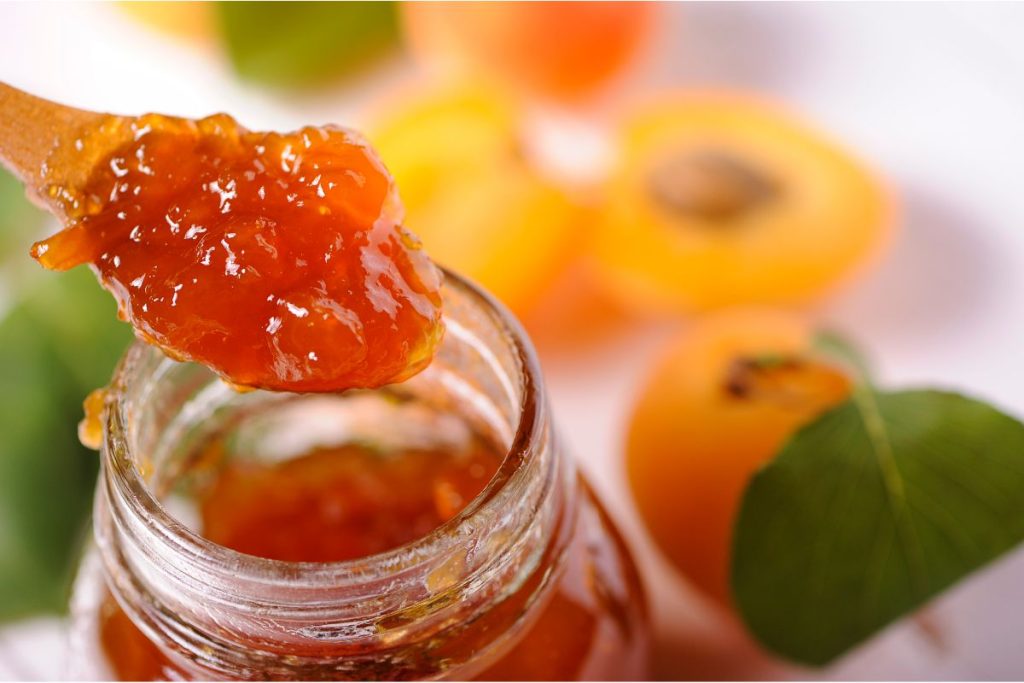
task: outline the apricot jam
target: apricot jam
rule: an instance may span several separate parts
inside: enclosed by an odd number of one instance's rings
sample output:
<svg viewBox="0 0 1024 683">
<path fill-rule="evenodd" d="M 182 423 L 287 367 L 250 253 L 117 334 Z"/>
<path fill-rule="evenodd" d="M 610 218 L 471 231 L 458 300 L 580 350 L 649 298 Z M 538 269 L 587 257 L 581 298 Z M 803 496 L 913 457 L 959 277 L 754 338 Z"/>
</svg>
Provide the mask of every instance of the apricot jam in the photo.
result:
<svg viewBox="0 0 1024 683">
<path fill-rule="evenodd" d="M 356 558 L 397 547 L 426 533 L 461 510 L 490 480 L 502 455 L 475 441 L 468 449 L 458 453 L 422 449 L 382 455 L 360 447 L 319 450 L 275 466 L 227 465 L 201 497 L 202 531 L 208 539 L 248 554 L 289 561 L 326 562 Z M 619 665 L 602 646 L 609 625 L 621 635 L 630 633 L 630 607 L 616 591 L 623 587 L 604 584 L 617 568 L 603 555 L 621 552 L 617 536 L 597 542 L 600 547 L 572 547 L 568 570 L 534 624 L 514 649 L 477 676 L 484 680 L 568 680 L 615 672 Z M 132 622 L 108 595 L 100 610 L 100 640 L 105 656 L 118 680 L 181 680 L 190 674 L 177 668 Z M 456 647 L 469 648 L 490 629 L 499 629 L 525 608 L 532 586 L 528 583 L 508 604 Z M 605 514 L 593 502 L 599 521 Z"/>
<path fill-rule="evenodd" d="M 457 513 L 485 487 L 500 462 L 500 454 L 474 438 L 457 451 L 428 449 L 381 453 L 359 445 L 320 449 L 281 463 L 269 465 L 239 460 L 224 463 L 225 444 L 215 440 L 197 458 L 219 471 L 197 494 L 202 536 L 221 545 L 250 555 L 289 562 L 330 562 L 358 558 L 392 549 L 426 534 Z M 135 626 L 108 595 L 100 611 L 101 648 L 119 680 L 169 680 L 185 678 Z"/>
<path fill-rule="evenodd" d="M 379 454 L 359 445 L 322 449 L 279 464 L 269 465 L 235 462 L 225 466 L 201 497 L 202 534 L 211 541 L 249 555 L 291 562 L 334 562 L 373 555 L 395 548 L 429 533 L 456 514 L 483 489 L 499 465 L 501 456 L 476 441 L 458 451 L 427 449 Z"/>
<path fill-rule="evenodd" d="M 94 517 L 95 544 L 76 583 L 70 676 L 131 679 L 386 680 L 440 679 L 525 680 L 644 679 L 650 638 L 644 596 L 630 555 L 602 506 L 558 445 L 532 348 L 508 315 L 459 277 L 447 272 L 443 298 L 447 332 L 430 365 L 409 380 L 379 388 L 331 394 L 236 393 L 202 365 L 175 363 L 152 347 L 138 343 L 128 351 L 102 400 L 103 464 Z"/>
<path fill-rule="evenodd" d="M 357 387 L 375 387 L 409 377 L 427 365 L 441 336 L 439 274 L 414 237 L 402 227 L 403 211 L 391 178 L 371 147 L 357 133 L 336 127 L 307 127 L 289 134 L 249 132 L 224 114 L 196 121 L 149 114 L 135 119 L 112 118 L 93 138 L 125 140 L 98 161 L 82 187 L 44 186 L 43 192 L 62 203 L 68 222 L 65 230 L 33 246 L 33 256 L 49 269 L 65 269 L 88 262 L 117 300 L 121 317 L 130 321 L 139 336 L 177 359 L 204 363 L 234 385 L 289 391 L 334 391 Z M 87 137 L 78 144 L 85 156 L 94 140 Z"/>
</svg>

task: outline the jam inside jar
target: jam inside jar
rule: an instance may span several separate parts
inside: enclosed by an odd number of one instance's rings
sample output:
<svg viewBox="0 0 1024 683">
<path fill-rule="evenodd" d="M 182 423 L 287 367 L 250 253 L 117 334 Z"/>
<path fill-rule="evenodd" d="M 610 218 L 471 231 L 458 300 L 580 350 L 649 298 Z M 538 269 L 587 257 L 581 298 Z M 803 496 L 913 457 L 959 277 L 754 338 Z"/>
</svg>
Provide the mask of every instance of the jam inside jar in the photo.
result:
<svg viewBox="0 0 1024 683">
<path fill-rule="evenodd" d="M 449 273 L 443 300 L 447 334 L 433 362 L 421 375 L 380 389 L 323 395 L 234 392 L 203 366 L 176 362 L 142 343 L 130 348 L 113 379 L 104 409 L 103 467 L 95 505 L 95 541 L 74 587 L 71 674 L 77 678 L 154 679 L 400 680 L 432 678 L 498 680 L 643 679 L 646 674 L 649 639 L 645 601 L 634 565 L 620 535 L 554 436 L 534 352 L 517 324 L 486 295 Z"/>
</svg>

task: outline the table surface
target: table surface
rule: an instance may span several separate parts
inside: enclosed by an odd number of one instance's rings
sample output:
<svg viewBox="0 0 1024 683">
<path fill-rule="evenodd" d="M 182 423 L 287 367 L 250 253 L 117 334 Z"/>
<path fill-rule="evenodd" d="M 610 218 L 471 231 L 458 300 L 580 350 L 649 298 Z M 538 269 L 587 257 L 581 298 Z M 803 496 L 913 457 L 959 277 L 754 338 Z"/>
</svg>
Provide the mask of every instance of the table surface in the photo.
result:
<svg viewBox="0 0 1024 683">
<path fill-rule="evenodd" d="M 671 6 L 657 42 L 631 89 L 668 85 L 745 88 L 780 98 L 857 151 L 888 178 L 899 193 L 903 221 L 893 249 L 874 272 L 814 314 L 868 345 L 885 383 L 953 386 L 984 397 L 1018 415 L 1024 415 L 1024 314 L 1024 200 L 1024 4 L 820 4 L 702 3 Z M 565 441 L 631 537 L 651 593 L 658 632 L 657 673 L 666 677 L 951 678 L 1020 678 L 1024 673 L 1024 552 L 1015 553 L 961 585 L 928 609 L 941 637 L 930 637 L 913 622 L 900 623 L 823 673 L 789 669 L 758 654 L 731 621 L 714 612 L 673 575 L 644 538 L 623 486 L 620 456 L 624 416 L 653 351 L 683 323 L 643 326 L 571 355 L 554 353 L 542 357 L 556 418 Z M 345 90 L 287 101 L 236 82 L 219 56 L 148 33 L 105 4 L 0 4 L 0 80 L 71 105 L 128 113 L 156 111 L 192 116 L 227 110 L 254 128 L 287 128 L 310 122 L 360 122 L 359 104 L 416 75 L 412 65 L 400 60 Z M 42 619 L 0 629 L 0 678 L 57 677 L 60 672 L 64 624 L 58 619 Z"/>
</svg>

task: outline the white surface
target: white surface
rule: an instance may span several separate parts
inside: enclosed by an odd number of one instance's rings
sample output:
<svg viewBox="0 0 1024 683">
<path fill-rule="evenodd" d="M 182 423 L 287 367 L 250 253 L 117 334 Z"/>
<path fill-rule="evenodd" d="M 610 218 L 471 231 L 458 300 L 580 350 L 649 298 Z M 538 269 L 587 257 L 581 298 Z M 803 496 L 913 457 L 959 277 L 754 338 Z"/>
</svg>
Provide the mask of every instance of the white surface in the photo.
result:
<svg viewBox="0 0 1024 683">
<path fill-rule="evenodd" d="M 727 4 L 674 6 L 643 83 L 739 87 L 765 92 L 785 101 L 851 147 L 889 178 L 902 199 L 904 220 L 894 248 L 872 275 L 822 309 L 819 315 L 855 335 L 871 350 L 885 382 L 951 385 L 991 399 L 1017 415 L 1024 415 L 1024 112 L 1024 4 Z M 252 127 L 289 127 L 308 122 L 359 122 L 358 102 L 405 76 L 408 66 L 398 62 L 373 82 L 332 95 L 289 101 L 236 84 L 217 56 L 165 40 L 127 22 L 108 6 L 22 4 L 0 5 L 0 80 L 70 104 L 126 113 L 155 111 L 195 116 L 225 109 Z M 625 412 L 652 352 L 669 330 L 654 327 L 597 348 L 542 358 L 561 432 L 633 539 L 649 585 L 659 629 L 661 673 L 673 675 L 752 677 L 795 674 L 752 654 L 734 627 L 705 609 L 644 542 L 622 484 L 619 454 Z M 1024 557 L 1018 553 L 971 580 L 938 602 L 928 617 L 939 625 L 943 642 L 931 640 L 913 623 L 898 625 L 824 674 L 834 678 L 1021 678 L 1024 674 Z M 56 676 L 59 656 L 59 624 L 44 621 L 0 631 L 0 677 Z"/>
</svg>

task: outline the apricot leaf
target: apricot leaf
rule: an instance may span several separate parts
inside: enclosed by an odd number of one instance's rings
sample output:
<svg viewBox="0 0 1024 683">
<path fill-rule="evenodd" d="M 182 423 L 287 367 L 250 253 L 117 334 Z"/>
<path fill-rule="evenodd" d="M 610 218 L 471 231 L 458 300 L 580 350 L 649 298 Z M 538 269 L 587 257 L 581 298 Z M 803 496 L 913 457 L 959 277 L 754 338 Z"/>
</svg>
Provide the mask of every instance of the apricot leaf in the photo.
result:
<svg viewBox="0 0 1024 683">
<path fill-rule="evenodd" d="M 77 440 L 77 424 L 82 416 L 81 402 L 90 390 L 107 382 L 116 361 L 131 337 L 130 327 L 116 320 L 116 305 L 86 268 L 40 277 L 0 319 L 0 543 L 0 622 L 41 612 L 61 612 L 66 606 L 70 581 L 85 534 L 98 461 L 97 454 L 83 447 Z"/>
<path fill-rule="evenodd" d="M 246 79 L 277 86 L 307 86 L 355 71 L 396 45 L 398 32 L 395 3 L 355 2 L 221 2 L 217 4 L 217 17 L 229 57 L 238 74 Z"/>
<path fill-rule="evenodd" d="M 734 536 L 732 582 L 736 604 L 749 629 L 767 648 L 796 661 L 822 666 L 1024 540 L 1024 425 L 987 404 L 954 393 L 926 390 L 880 393 L 862 385 L 851 400 L 826 413 L 797 433 L 773 460 L 755 475 L 745 492 Z"/>
<path fill-rule="evenodd" d="M 855 374 L 857 379 L 861 382 L 867 382 L 871 376 L 871 370 L 867 359 L 855 345 L 843 335 L 835 331 L 825 330 L 817 333 L 813 340 L 813 348 L 824 357 L 834 359 Z"/>
<path fill-rule="evenodd" d="M 21 183 L 4 169 L 0 168 L 0 258 L 4 258 L 21 250 L 19 256 L 27 260 L 28 251 L 36 231 L 42 223 L 43 214 L 29 203 L 25 196 L 25 191 Z"/>
</svg>

